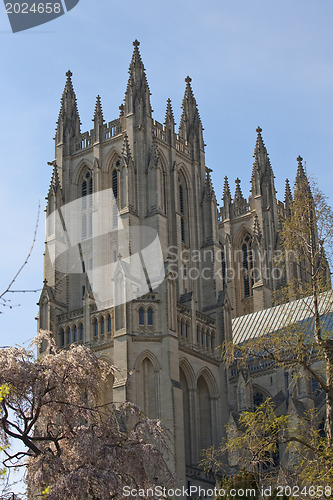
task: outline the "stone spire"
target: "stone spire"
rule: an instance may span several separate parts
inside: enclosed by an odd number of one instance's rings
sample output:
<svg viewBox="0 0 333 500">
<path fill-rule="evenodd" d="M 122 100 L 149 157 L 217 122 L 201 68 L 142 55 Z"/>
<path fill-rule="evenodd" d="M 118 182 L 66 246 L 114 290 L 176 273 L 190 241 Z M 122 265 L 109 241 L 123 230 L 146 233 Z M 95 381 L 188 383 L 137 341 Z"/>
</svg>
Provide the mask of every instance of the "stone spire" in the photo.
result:
<svg viewBox="0 0 333 500">
<path fill-rule="evenodd" d="M 262 194 L 263 184 L 264 180 L 269 183 L 273 182 L 274 177 L 270 162 L 268 153 L 261 134 L 262 130 L 259 125 L 256 130 L 257 134 L 256 144 L 254 150 L 254 161 L 251 179 L 252 189 L 252 195 L 257 195 Z M 275 190 L 273 185 L 273 189 L 275 193 Z"/>
<path fill-rule="evenodd" d="M 57 136 L 58 142 L 64 141 L 64 135 L 68 132 L 70 137 L 79 136 L 80 132 L 80 124 L 81 126 L 77 105 L 77 100 L 75 92 L 73 86 L 71 76 L 72 78 L 72 73 L 69 69 L 66 74 L 67 79 L 61 100 L 61 106 L 57 123 Z"/>
<path fill-rule="evenodd" d="M 184 96 L 182 103 L 182 114 L 180 122 L 179 131 L 179 135 L 186 140 L 190 140 L 192 133 L 199 137 L 202 141 L 202 147 L 203 143 L 202 132 L 203 130 L 200 117 L 197 106 L 196 99 L 195 99 L 191 85 L 191 79 L 188 75 L 185 79 L 186 85 Z"/>
<path fill-rule="evenodd" d="M 165 118 L 165 125 L 170 125 L 174 126 L 175 124 L 175 122 L 170 98 L 168 98 L 167 101 L 166 113 Z"/>
<path fill-rule="evenodd" d="M 289 182 L 289 179 L 286 179 L 285 184 L 285 196 L 284 200 L 285 208 L 289 208 L 293 200 L 292 194 Z"/>
<path fill-rule="evenodd" d="M 96 102 L 93 121 L 94 123 L 94 141 L 95 143 L 99 143 L 103 141 L 105 137 L 105 133 L 103 138 L 103 124 L 104 120 L 100 97 L 98 94 L 96 101 Z"/>
<path fill-rule="evenodd" d="M 239 200 L 244 199 L 240 186 L 241 181 L 240 180 L 238 177 L 235 181 L 236 185 L 235 193 L 234 197 L 234 201 L 241 201 Z"/>
<path fill-rule="evenodd" d="M 303 158 L 299 155 L 297 158 L 298 166 L 297 168 L 296 181 L 299 180 L 306 180 L 307 182 L 307 178 L 302 162 L 303 162 Z"/>
<path fill-rule="evenodd" d="M 303 158 L 299 155 L 297 158 L 298 166 L 297 168 L 297 172 L 295 180 L 295 194 L 298 189 L 300 189 L 304 194 L 308 194 L 312 199 L 312 194 L 308 178 L 303 166 Z"/>
<path fill-rule="evenodd" d="M 229 203 L 231 200 L 231 194 L 227 175 L 226 177 L 225 175 L 224 180 L 223 196 L 222 198 L 224 202 L 228 201 Z"/>
<path fill-rule="evenodd" d="M 96 101 L 94 115 L 93 121 L 96 122 L 98 121 L 99 122 L 103 123 L 104 121 L 103 113 L 102 109 L 101 100 L 100 96 L 98 95 L 96 99 Z"/>
<path fill-rule="evenodd" d="M 243 196 L 240 186 L 241 180 L 238 178 L 235 180 L 236 186 L 233 204 L 234 210 L 234 215 L 237 216 L 244 214 L 246 211 L 246 200 Z"/>
<path fill-rule="evenodd" d="M 228 181 L 228 177 L 226 175 L 224 178 L 224 183 L 223 194 L 222 198 L 223 204 L 221 211 L 223 219 L 223 220 L 228 219 L 230 218 L 231 212 L 231 201 L 232 203 L 231 193 Z"/>
<path fill-rule="evenodd" d="M 140 41 L 136 40 L 133 43 L 134 48 L 129 70 L 129 77 L 125 97 L 125 114 L 140 112 L 139 111 L 141 103 L 143 103 L 142 115 L 141 119 L 145 115 L 151 116 L 152 111 L 150 101 L 150 92 L 143 63 L 141 57 L 139 50 Z"/>
</svg>

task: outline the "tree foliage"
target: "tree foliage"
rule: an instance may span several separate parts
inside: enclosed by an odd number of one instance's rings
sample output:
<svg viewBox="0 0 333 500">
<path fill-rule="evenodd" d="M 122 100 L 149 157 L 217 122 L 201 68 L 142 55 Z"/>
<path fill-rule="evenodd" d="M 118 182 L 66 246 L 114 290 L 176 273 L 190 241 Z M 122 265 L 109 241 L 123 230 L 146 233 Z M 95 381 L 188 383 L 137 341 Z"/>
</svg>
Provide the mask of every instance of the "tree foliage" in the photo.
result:
<svg viewBox="0 0 333 500">
<path fill-rule="evenodd" d="M 280 236 L 287 279 L 284 287 L 275 294 L 279 303 L 304 297 L 296 303 L 298 307 L 307 308 L 307 317 L 314 319 L 304 324 L 294 324 L 286 317 L 285 327 L 278 331 L 252 339 L 240 345 L 225 344 L 225 360 L 228 365 L 236 363 L 238 368 L 246 369 L 253 360 L 270 362 L 272 367 L 288 371 L 295 387 L 298 381 L 310 385 L 313 379 L 326 396 L 325 433 L 320 427 L 320 415 L 317 408 L 309 408 L 300 415 L 277 415 L 272 401 L 268 399 L 255 410 L 240 413 L 236 434 L 229 433 L 229 440 L 221 444 L 220 448 L 207 450 L 205 459 L 206 467 L 212 467 L 216 470 L 223 467 L 221 457 L 228 455 L 237 455 L 241 464 L 254 473 L 258 486 L 264 485 L 268 481 L 272 484 L 278 482 L 297 486 L 322 485 L 333 487 L 333 347 L 332 332 L 325 329 L 325 315 L 332 312 L 333 304 L 328 263 L 333 245 L 333 213 L 325 197 L 314 184 L 310 185 L 302 167 L 299 166 L 293 200 L 289 210 L 289 216 L 283 221 Z M 284 459 L 279 469 L 273 467 L 274 457 L 278 451 L 282 452 Z M 288 280 L 288 266 L 297 271 L 295 280 Z M 324 292 L 326 309 L 320 308 Z M 309 498 L 306 493 L 298 498 Z M 330 498 L 324 495 L 320 498 Z"/>
<path fill-rule="evenodd" d="M 122 498 L 123 486 L 148 488 L 158 484 L 167 484 L 172 479 L 164 461 L 164 453 L 167 449 L 167 436 L 159 421 L 147 418 L 133 404 L 125 403 L 117 407 L 109 402 L 101 403 L 101 390 L 114 368 L 96 357 L 92 351 L 82 346 L 77 346 L 58 352 L 52 339 L 45 331 L 39 335 L 38 343 L 43 339 L 48 342 L 48 353 L 36 361 L 32 352 L 22 348 L 0 349 L 0 384 L 5 384 L 10 390 L 2 396 L 0 422 L 2 438 L 9 443 L 13 439 L 22 443 L 22 450 L 13 454 L 5 448 L 6 459 L 3 464 L 7 467 L 27 466 L 29 490 L 32 498 L 38 498 L 42 493 L 50 500 L 70 499 L 81 500 L 85 498 L 100 499 Z"/>
</svg>

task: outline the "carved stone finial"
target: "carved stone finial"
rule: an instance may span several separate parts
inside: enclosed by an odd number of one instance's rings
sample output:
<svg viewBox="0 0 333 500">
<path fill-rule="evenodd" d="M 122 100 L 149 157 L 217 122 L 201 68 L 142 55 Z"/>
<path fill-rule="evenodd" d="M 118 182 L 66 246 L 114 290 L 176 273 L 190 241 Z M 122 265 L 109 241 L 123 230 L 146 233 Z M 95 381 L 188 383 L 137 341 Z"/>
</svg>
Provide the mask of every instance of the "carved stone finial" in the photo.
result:
<svg viewBox="0 0 333 500">
<path fill-rule="evenodd" d="M 228 181 L 228 177 L 226 176 L 225 175 L 224 180 L 223 198 L 223 199 L 227 199 L 227 198 L 231 200 L 231 196 L 230 189 Z"/>
<path fill-rule="evenodd" d="M 261 133 L 262 131 L 262 129 L 259 125 L 256 130 L 257 133 Z"/>
<path fill-rule="evenodd" d="M 66 73 L 67 78 L 71 78 L 72 77 L 72 73 L 69 69 Z"/>
<path fill-rule="evenodd" d="M 189 84 L 190 84 L 192 80 L 188 75 L 185 79 L 185 82 Z"/>
<path fill-rule="evenodd" d="M 133 43 L 133 46 L 136 48 L 140 46 L 140 42 L 136 39 Z"/>
<path fill-rule="evenodd" d="M 299 155 L 297 158 L 298 163 L 301 164 L 303 160 L 303 158 Z"/>
<path fill-rule="evenodd" d="M 236 185 L 239 186 L 239 185 L 241 182 L 241 181 L 238 177 L 235 181 Z"/>
</svg>

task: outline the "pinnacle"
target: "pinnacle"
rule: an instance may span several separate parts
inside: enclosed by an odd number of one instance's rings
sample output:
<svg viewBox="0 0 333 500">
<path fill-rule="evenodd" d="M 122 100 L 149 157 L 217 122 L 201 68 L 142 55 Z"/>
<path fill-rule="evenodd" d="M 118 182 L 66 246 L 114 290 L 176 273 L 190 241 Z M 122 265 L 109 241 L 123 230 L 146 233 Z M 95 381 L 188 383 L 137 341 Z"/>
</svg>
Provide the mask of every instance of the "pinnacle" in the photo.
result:
<svg viewBox="0 0 333 500">
<path fill-rule="evenodd" d="M 191 86 L 192 78 L 191 79 L 188 75 L 185 79 L 186 87 L 185 92 L 185 96 L 183 97 L 192 98 L 195 102 L 195 100 L 192 88 Z"/>
<path fill-rule="evenodd" d="M 140 42 L 136 39 L 133 43 L 134 49 L 131 61 L 129 68 L 129 73 L 131 77 L 135 77 L 135 69 L 140 69 L 138 70 L 143 71 L 145 77 L 145 70 L 139 49 Z"/>
<path fill-rule="evenodd" d="M 67 91 L 75 92 L 74 91 L 72 82 L 72 78 L 73 74 L 69 69 L 65 74 L 67 78 L 66 81 L 64 92 Z"/>
<path fill-rule="evenodd" d="M 61 106 L 59 114 L 58 123 L 60 118 L 66 114 L 72 119 L 74 117 L 80 121 L 78 112 L 76 95 L 74 90 L 71 78 L 73 74 L 69 69 L 66 73 L 66 77 L 67 77 L 63 93 L 61 99 Z"/>
<path fill-rule="evenodd" d="M 296 179 L 302 179 L 306 178 L 306 174 L 304 170 L 304 168 L 302 162 L 303 162 L 303 158 L 299 155 L 297 158 L 298 165 Z"/>
<path fill-rule="evenodd" d="M 215 195 L 215 194 L 212 182 L 211 175 L 212 169 L 206 167 L 206 171 L 205 190 L 205 196 L 207 196 L 210 198 Z"/>
<path fill-rule="evenodd" d="M 100 119 L 103 123 L 104 120 L 100 96 L 98 95 L 96 99 L 96 102 L 94 116 L 94 120 Z"/>
<path fill-rule="evenodd" d="M 285 186 L 285 194 L 284 203 L 286 204 L 290 203 L 291 200 L 292 202 L 292 195 L 290 186 L 289 179 L 286 179 Z"/>
<path fill-rule="evenodd" d="M 243 198 L 243 195 L 240 186 L 241 181 L 238 177 L 235 181 L 236 184 L 235 195 L 234 197 L 235 201 L 239 200 Z"/>
<path fill-rule="evenodd" d="M 194 123 L 198 121 L 201 126 L 201 121 L 197 106 L 196 100 L 194 96 L 191 84 L 192 79 L 188 75 L 185 79 L 186 85 L 185 91 L 182 103 L 182 113 L 180 123 L 179 130 L 184 132 L 187 126 Z"/>
<path fill-rule="evenodd" d="M 299 155 L 297 158 L 298 165 L 296 177 L 295 182 L 296 186 L 300 187 L 303 191 L 304 189 L 310 193 L 311 193 L 311 190 L 307 176 L 303 166 L 303 158 Z"/>
<path fill-rule="evenodd" d="M 255 151 L 256 153 L 256 150 L 261 151 L 262 149 L 266 149 L 265 146 L 264 142 L 262 138 L 261 131 L 262 133 L 262 129 L 259 125 L 256 130 L 257 134 L 257 137 Z"/>
<path fill-rule="evenodd" d="M 150 91 L 146 75 L 146 71 L 142 61 L 139 49 L 140 42 L 138 40 L 134 40 L 133 44 L 134 48 L 128 71 L 129 75 L 125 95 L 125 114 L 132 113 L 135 108 L 134 102 L 138 98 L 142 98 L 146 108 L 145 112 L 150 116 L 152 112 L 150 101 Z"/>
<path fill-rule="evenodd" d="M 257 135 L 255 147 L 254 152 L 254 163 L 252 173 L 252 181 L 256 174 L 261 172 L 268 171 L 272 176 L 273 174 L 268 153 L 264 142 L 262 136 L 261 131 L 262 133 L 262 129 L 259 125 L 256 129 Z"/>
<path fill-rule="evenodd" d="M 174 124 L 175 122 L 170 98 L 168 98 L 167 101 L 166 113 L 165 118 L 165 123 L 172 123 Z"/>
<path fill-rule="evenodd" d="M 231 201 L 231 194 L 227 176 L 225 176 L 224 179 L 223 197 L 223 199 L 225 199 L 229 198 Z"/>
<path fill-rule="evenodd" d="M 144 65 L 140 54 L 139 47 L 140 43 L 136 39 L 133 43 L 134 48 L 128 72 L 129 76 L 126 92 L 125 99 L 125 107 L 127 102 L 126 100 L 129 92 L 139 92 L 140 94 L 145 96 L 145 100 L 147 100 L 147 105 L 150 112 L 151 110 L 150 102 L 149 100 L 150 92 L 149 87 L 146 76 Z"/>
</svg>

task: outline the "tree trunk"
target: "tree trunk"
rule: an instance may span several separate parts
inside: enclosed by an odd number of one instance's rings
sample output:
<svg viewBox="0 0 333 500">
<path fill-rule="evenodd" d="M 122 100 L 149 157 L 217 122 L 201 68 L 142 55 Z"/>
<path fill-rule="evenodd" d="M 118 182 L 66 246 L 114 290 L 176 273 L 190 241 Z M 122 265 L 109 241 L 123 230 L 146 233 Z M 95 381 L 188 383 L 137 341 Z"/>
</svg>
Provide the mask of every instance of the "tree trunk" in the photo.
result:
<svg viewBox="0 0 333 500">
<path fill-rule="evenodd" d="M 332 352 L 329 348 L 325 348 L 326 368 L 326 382 L 328 389 L 326 393 L 326 407 L 325 430 L 328 442 L 328 446 L 333 446 L 333 359 Z"/>
</svg>

